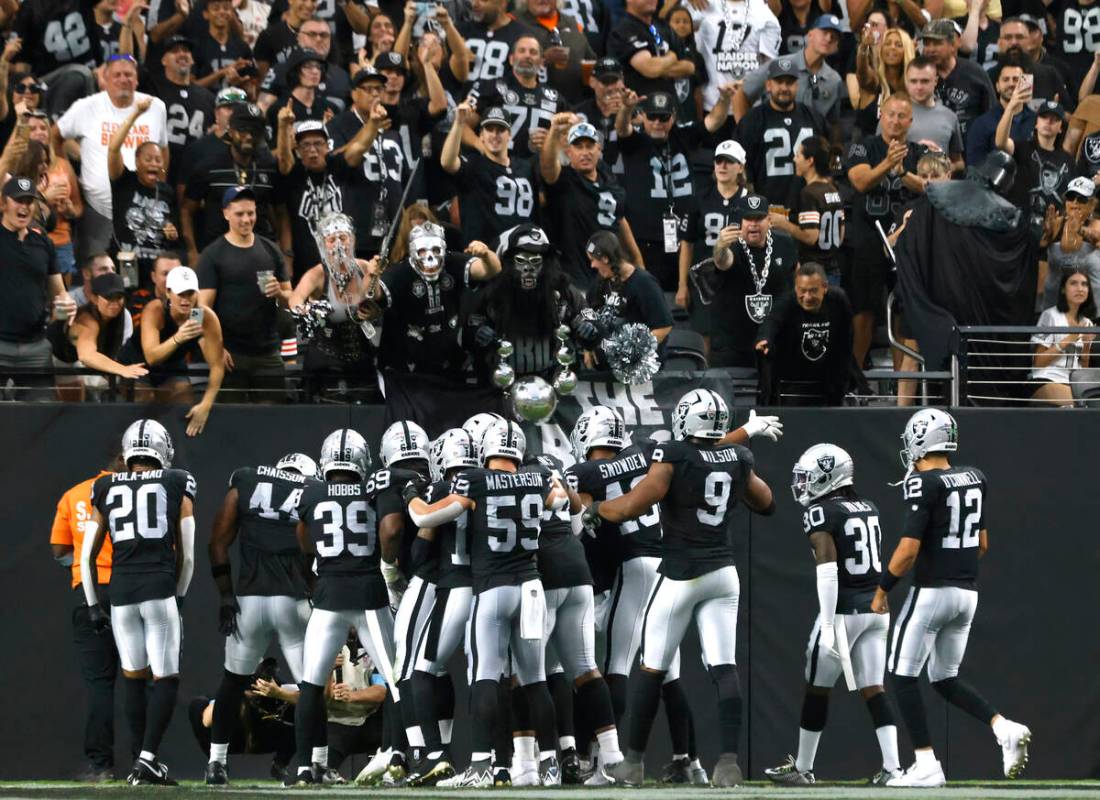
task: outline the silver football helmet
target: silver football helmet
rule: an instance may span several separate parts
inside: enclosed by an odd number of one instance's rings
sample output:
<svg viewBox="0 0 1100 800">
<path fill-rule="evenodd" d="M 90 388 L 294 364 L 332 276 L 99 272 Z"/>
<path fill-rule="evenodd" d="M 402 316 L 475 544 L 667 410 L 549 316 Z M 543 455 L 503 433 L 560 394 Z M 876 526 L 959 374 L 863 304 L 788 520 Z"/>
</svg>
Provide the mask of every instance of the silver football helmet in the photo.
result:
<svg viewBox="0 0 1100 800">
<path fill-rule="evenodd" d="M 371 459 L 369 449 L 365 440 L 356 430 L 346 428 L 336 430 L 327 436 L 322 445 L 320 453 L 320 469 L 326 481 L 333 471 L 352 471 L 364 480 L 371 469 Z"/>
<path fill-rule="evenodd" d="M 383 433 L 380 444 L 380 458 L 384 467 L 389 468 L 395 463 L 413 459 L 429 460 L 429 450 L 430 440 L 423 428 L 414 422 L 408 421 L 399 421 L 390 425 Z"/>
<path fill-rule="evenodd" d="M 276 464 L 276 468 L 282 470 L 293 471 L 307 478 L 314 479 L 320 479 L 321 475 L 316 462 L 309 456 L 305 454 L 295 452 L 283 456 Z"/>
<path fill-rule="evenodd" d="M 672 433 L 675 440 L 683 440 L 689 437 L 717 440 L 722 438 L 728 430 L 729 422 L 729 411 L 726 403 L 717 392 L 707 389 L 695 389 L 684 395 L 677 403 L 672 414 Z"/>
<path fill-rule="evenodd" d="M 850 455 L 843 449 L 830 443 L 821 443 L 808 448 L 799 458 L 792 471 L 792 494 L 797 502 L 806 507 L 818 499 L 844 486 L 852 486 L 854 479 L 854 463 Z"/>
<path fill-rule="evenodd" d="M 443 268 L 446 251 L 445 233 L 442 227 L 434 223 L 425 222 L 413 228 L 409 235 L 409 259 L 413 268 L 422 279 L 429 282 L 437 280 Z"/>
<path fill-rule="evenodd" d="M 617 411 L 607 406 L 594 406 L 580 415 L 572 431 L 570 438 L 575 457 L 579 461 L 585 460 L 589 451 L 598 446 L 618 451 L 627 446 L 625 422 Z"/>
<path fill-rule="evenodd" d="M 478 448 L 471 435 L 462 428 L 453 428 L 444 432 L 432 445 L 432 453 L 431 466 L 436 475 L 435 480 L 445 480 L 448 471 L 452 469 L 466 469 L 479 467 Z"/>
<path fill-rule="evenodd" d="M 907 469 L 916 461 L 932 452 L 955 452 L 958 446 L 958 431 L 956 421 L 949 413 L 933 408 L 926 408 L 917 412 L 910 417 L 901 436 L 903 448 L 900 452 L 902 464 Z"/>
<path fill-rule="evenodd" d="M 479 449 L 479 457 L 482 464 L 487 463 L 489 459 L 495 457 L 512 459 L 518 463 L 523 462 L 526 445 L 525 435 L 518 423 L 504 419 L 500 419 L 488 427 L 485 431 Z"/>
<path fill-rule="evenodd" d="M 174 455 L 174 447 L 170 435 L 161 423 L 150 419 L 141 419 L 133 423 L 127 428 L 122 437 L 122 451 L 124 462 L 129 466 L 132 459 L 142 457 L 154 459 L 163 469 L 170 468 Z"/>
<path fill-rule="evenodd" d="M 496 422 L 505 419 L 497 413 L 483 412 L 474 415 L 470 417 L 463 423 L 462 427 L 470 436 L 474 444 L 476 450 L 480 453 L 480 447 L 482 439 L 487 429 Z"/>
</svg>

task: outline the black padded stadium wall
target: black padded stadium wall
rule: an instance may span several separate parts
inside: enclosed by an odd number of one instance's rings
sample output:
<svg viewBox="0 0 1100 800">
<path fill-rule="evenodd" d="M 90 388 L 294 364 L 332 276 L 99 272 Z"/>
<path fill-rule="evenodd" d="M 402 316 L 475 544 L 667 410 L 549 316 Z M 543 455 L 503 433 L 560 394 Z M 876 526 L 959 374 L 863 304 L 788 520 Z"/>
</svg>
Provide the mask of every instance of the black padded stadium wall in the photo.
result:
<svg viewBox="0 0 1100 800">
<path fill-rule="evenodd" d="M 1005 715 L 1028 724 L 1035 735 L 1028 778 L 1100 778 L 1100 646 L 1097 631 L 1099 539 L 1095 534 L 1097 485 L 1093 443 L 1100 440 L 1100 414 L 1090 411 L 959 411 L 961 445 L 957 461 L 982 467 L 991 484 L 986 511 L 991 547 L 981 566 L 981 597 L 962 673 Z M 1 412 L 4 546 L 0 552 L 0 639 L 4 644 L 0 670 L 5 722 L 0 728 L 0 779 L 65 778 L 82 767 L 83 694 L 69 619 L 80 594 L 50 556 L 48 537 L 57 501 L 68 487 L 93 475 L 108 461 L 125 426 L 145 411 L 124 405 L 47 406 L 7 405 Z M 776 491 L 777 515 L 767 519 L 737 512 L 734 528 L 742 590 L 738 630 L 738 659 L 746 705 L 741 761 L 752 779 L 796 749 L 807 638 L 816 613 L 813 559 L 789 488 L 791 464 L 807 446 L 827 440 L 846 448 L 856 460 L 857 489 L 879 504 L 882 513 L 884 564 L 897 541 L 902 512 L 900 489 L 887 484 L 901 478 L 899 434 L 908 414 L 902 410 L 783 410 L 784 439 L 754 444 L 757 470 Z M 214 694 L 222 671 L 222 640 L 217 631 L 217 601 L 206 552 L 210 526 L 234 467 L 269 462 L 294 449 L 314 453 L 328 431 L 347 425 L 360 429 L 374 448 L 385 423 L 382 407 L 327 406 L 267 407 L 219 406 L 201 438 L 187 439 L 181 410 L 155 412 L 175 437 L 177 466 L 193 471 L 198 482 L 196 570 L 184 615 L 185 630 L 180 703 L 161 752 L 177 778 L 200 778 L 206 758 L 197 748 L 186 721 L 186 702 L 197 694 Z M 817 764 L 819 779 L 858 779 L 878 769 L 878 748 L 864 703 L 841 683 L 833 694 Z M 1000 752 L 987 727 L 951 709 L 925 686 L 933 737 L 949 779 L 992 779 L 1001 775 Z M 696 715 L 697 739 L 708 768 L 716 756 L 714 693 L 692 632 L 682 650 L 682 674 Z M 655 390 L 660 412 L 626 392 L 612 396 L 637 407 L 631 422 L 656 431 L 667 425 L 669 398 L 689 388 L 682 382 Z M 531 449 L 561 449 L 578 405 L 564 401 L 562 426 L 528 431 Z M 662 714 L 647 759 L 650 773 L 659 770 L 670 752 Z M 233 757 L 232 775 L 266 777 L 268 757 Z M 126 765 L 121 705 L 116 714 L 117 766 Z M 895 615 L 904 601 L 907 581 L 890 596 Z M 456 732 L 463 732 L 465 696 L 460 687 Z M 912 758 L 905 730 L 899 734 L 903 763 Z M 454 749 L 464 758 L 461 738 Z"/>
</svg>

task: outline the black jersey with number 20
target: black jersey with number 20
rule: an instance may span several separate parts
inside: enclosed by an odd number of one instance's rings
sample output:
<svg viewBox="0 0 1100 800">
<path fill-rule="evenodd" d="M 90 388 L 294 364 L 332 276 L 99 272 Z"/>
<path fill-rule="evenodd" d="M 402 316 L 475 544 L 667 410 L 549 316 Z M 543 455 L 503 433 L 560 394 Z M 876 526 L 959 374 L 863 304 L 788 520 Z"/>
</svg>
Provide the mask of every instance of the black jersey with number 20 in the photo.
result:
<svg viewBox="0 0 1100 800">
<path fill-rule="evenodd" d="M 870 604 L 881 576 L 881 530 L 878 508 L 872 502 L 853 496 L 832 496 L 808 507 L 803 515 L 803 526 L 807 536 L 822 531 L 833 539 L 837 557 L 839 588 L 836 613 L 871 613 Z"/>
<path fill-rule="evenodd" d="M 313 607 L 328 610 L 377 609 L 388 605 L 388 595 L 379 567 L 380 555 L 377 540 L 377 520 L 373 503 L 376 493 L 373 485 L 369 480 L 365 483 L 354 482 L 346 483 L 311 481 L 305 487 L 299 509 L 300 520 L 306 524 L 315 549 L 317 578 L 313 596 Z"/>
<path fill-rule="evenodd" d="M 536 560 L 545 501 L 552 488 L 548 474 L 541 472 L 512 472 L 484 469 L 473 469 L 462 472 L 452 483 L 451 492 L 472 499 L 477 506 L 467 514 L 467 532 L 469 539 L 474 592 L 478 593 L 497 586 L 518 584 L 539 577 Z"/>
<path fill-rule="evenodd" d="M 664 550 L 659 572 L 670 579 L 683 580 L 695 578 L 734 563 L 734 554 L 729 529 L 730 513 L 744 490 L 754 463 L 752 452 L 738 445 L 713 447 L 696 445 L 685 441 L 669 441 L 653 449 L 652 462 L 672 465 L 673 473 L 668 491 L 660 505 Z"/>
<path fill-rule="evenodd" d="M 104 517 L 113 548 L 112 559 L 111 600 L 114 605 L 128 605 L 148 600 L 172 597 L 176 588 L 177 557 L 175 549 L 180 518 L 180 507 L 185 496 L 194 500 L 197 485 L 189 472 L 176 468 L 104 475 L 93 484 L 92 504 Z"/>
<path fill-rule="evenodd" d="M 906 515 L 902 536 L 921 540 L 921 545 L 915 565 L 914 585 L 920 587 L 953 586 L 975 590 L 978 568 L 980 533 L 985 527 L 984 516 L 985 496 L 988 489 L 985 476 L 980 470 L 970 467 L 952 467 L 945 470 L 936 469 L 917 473 L 906 479 L 904 485 Z"/>
<path fill-rule="evenodd" d="M 240 569 L 236 587 L 237 595 L 284 596 L 303 598 L 309 594 L 304 562 L 295 533 L 298 520 L 298 507 L 307 478 L 299 474 L 266 466 L 238 469 L 231 475 L 229 487 L 238 493 L 237 514 L 240 551 Z"/>
</svg>

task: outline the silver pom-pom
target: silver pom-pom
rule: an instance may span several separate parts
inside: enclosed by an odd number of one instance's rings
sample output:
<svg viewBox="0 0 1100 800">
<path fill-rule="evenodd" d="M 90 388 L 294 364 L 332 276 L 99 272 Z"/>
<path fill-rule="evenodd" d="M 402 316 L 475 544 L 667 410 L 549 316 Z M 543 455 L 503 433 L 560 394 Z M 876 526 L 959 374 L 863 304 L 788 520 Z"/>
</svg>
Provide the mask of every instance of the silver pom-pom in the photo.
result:
<svg viewBox="0 0 1100 800">
<path fill-rule="evenodd" d="M 563 347 L 556 352 L 556 359 L 559 364 L 565 367 L 567 367 L 575 363 L 575 356 L 572 350 L 567 347 Z"/>
<path fill-rule="evenodd" d="M 559 341 L 564 342 L 568 341 L 571 335 L 571 331 L 568 325 L 564 324 L 560 324 L 556 330 L 556 336 Z"/>
<path fill-rule="evenodd" d="M 290 310 L 295 321 L 297 330 L 297 337 L 302 344 L 307 343 L 317 336 L 326 327 L 329 315 L 333 312 L 333 305 L 327 300 L 321 300 L 311 301 Z"/>
<path fill-rule="evenodd" d="M 617 381 L 630 385 L 649 382 L 659 369 L 659 363 L 656 354 L 657 344 L 655 336 L 645 325 L 638 323 L 629 323 L 616 330 L 602 342 L 601 347 L 608 363 Z"/>
<path fill-rule="evenodd" d="M 556 393 L 561 396 L 565 396 L 571 394 L 575 389 L 577 385 L 577 376 L 572 370 L 565 368 L 556 373 L 553 383 L 553 387 Z"/>
<path fill-rule="evenodd" d="M 502 340 L 498 344 L 497 351 L 497 355 L 502 359 L 510 358 L 514 353 L 514 346 L 510 341 Z"/>
<path fill-rule="evenodd" d="M 516 382 L 512 394 L 513 408 L 518 418 L 534 423 L 544 421 L 552 415 L 557 406 L 557 396 L 552 386 L 543 378 L 536 376 L 527 376 Z"/>
<path fill-rule="evenodd" d="M 512 366 L 506 362 L 501 362 L 494 371 L 492 377 L 493 383 L 499 388 L 506 390 L 510 388 L 515 381 L 515 372 Z"/>
</svg>

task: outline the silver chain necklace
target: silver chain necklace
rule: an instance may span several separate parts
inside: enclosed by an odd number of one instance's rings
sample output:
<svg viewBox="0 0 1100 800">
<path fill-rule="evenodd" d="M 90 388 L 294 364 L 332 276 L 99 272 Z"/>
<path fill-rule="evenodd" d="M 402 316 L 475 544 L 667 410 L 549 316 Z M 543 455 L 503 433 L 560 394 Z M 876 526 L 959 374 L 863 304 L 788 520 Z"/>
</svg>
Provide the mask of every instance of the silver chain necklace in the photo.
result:
<svg viewBox="0 0 1100 800">
<path fill-rule="evenodd" d="M 732 0 L 721 0 L 720 10 L 727 25 L 727 35 L 733 39 L 730 47 L 722 48 L 729 52 L 739 52 L 749 32 L 748 20 L 749 14 L 749 0 L 743 0 L 743 10 L 740 29 L 737 28 L 737 23 L 732 11 L 729 7 Z"/>
<path fill-rule="evenodd" d="M 769 230 L 766 235 L 765 251 L 763 269 L 758 273 L 753 255 L 749 246 L 743 238 L 739 240 L 741 246 L 747 260 L 750 272 L 758 294 L 762 292 L 768 278 L 771 264 L 773 249 L 773 240 L 771 231 Z"/>
</svg>

